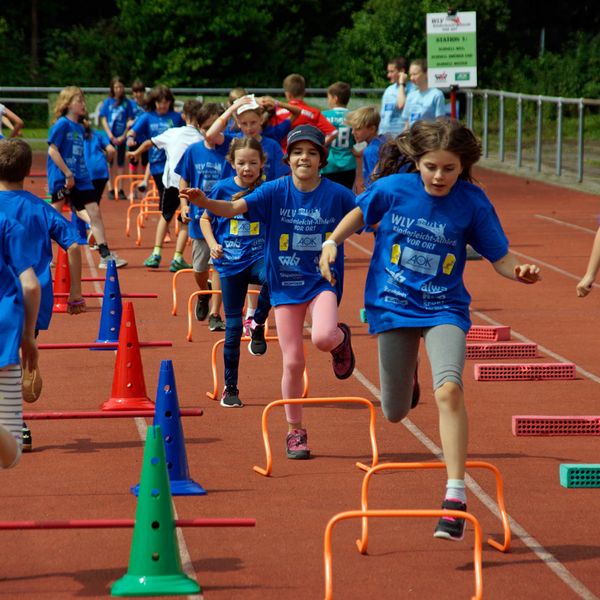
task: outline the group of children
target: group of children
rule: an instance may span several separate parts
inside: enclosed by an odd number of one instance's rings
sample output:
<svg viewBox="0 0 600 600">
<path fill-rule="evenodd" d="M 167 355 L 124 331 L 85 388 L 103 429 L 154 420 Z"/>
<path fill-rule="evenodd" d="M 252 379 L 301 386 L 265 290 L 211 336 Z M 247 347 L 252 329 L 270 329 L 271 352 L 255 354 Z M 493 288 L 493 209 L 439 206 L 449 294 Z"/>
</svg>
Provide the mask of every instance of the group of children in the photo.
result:
<svg viewBox="0 0 600 600">
<path fill-rule="evenodd" d="M 327 89 L 329 110 L 322 113 L 304 102 L 304 79 L 295 73 L 284 80 L 285 101 L 256 97 L 234 89 L 228 107 L 194 101 L 185 104 L 183 117 L 174 111 L 171 91 L 159 85 L 150 95 L 149 107 L 126 132 L 111 129 L 110 146 L 139 146 L 128 154 L 135 161 L 148 149 L 150 171 L 161 194 L 162 219 L 147 267 L 159 266 L 166 227 L 178 210 L 192 240 L 192 267 L 200 290 L 221 289 L 222 295 L 201 294 L 195 307 L 198 320 L 209 318 L 212 330 L 222 329 L 219 301 L 225 310 L 224 383 L 221 405 L 228 408 L 243 407 L 237 383 L 242 334 L 250 336 L 249 349 L 253 355 L 266 354 L 265 322 L 272 309 L 283 358 L 281 392 L 284 399 L 301 398 L 305 365 L 303 338 L 306 317 L 310 314 L 312 342 L 316 348 L 331 355 L 334 374 L 339 380 L 351 377 L 355 364 L 350 327 L 338 319 L 344 279 L 344 240 L 365 227 L 376 232 L 374 249 L 365 285 L 365 305 L 370 332 L 377 335 L 382 411 L 391 422 L 401 421 L 419 403 L 418 350 L 423 337 L 433 376 L 433 394 L 439 410 L 440 435 L 448 476 L 443 508 L 466 510 L 465 476 L 468 430 L 462 380 L 471 301 L 463 282 L 468 244 L 487 259 L 500 275 L 527 284 L 539 281 L 539 267 L 520 263 L 512 253 L 492 203 L 472 179 L 471 169 L 481 156 L 481 145 L 467 127 L 451 119 L 418 120 L 395 137 L 381 136 L 379 110 L 368 106 L 349 112 L 350 85 L 338 81 Z M 25 171 L 17 171 L 7 157 L 14 152 L 13 141 L 0 141 L 0 257 L 1 307 L 17 307 L 18 318 L 3 321 L 0 388 L 5 392 L 0 420 L 0 461 L 6 468 L 18 460 L 20 437 L 19 394 L 9 395 L 24 368 L 31 372 L 36 364 L 35 336 L 48 322 L 35 322 L 40 293 L 36 278 L 49 273 L 48 247 L 44 245 L 43 260 L 32 255 L 31 235 L 5 207 L 32 205 L 45 220 L 43 240 L 55 239 L 72 254 L 76 271 L 74 241 L 40 201 L 21 191 Z M 66 88 L 60 96 L 49 140 L 49 184 L 56 207 L 67 198 L 83 219 L 87 215 L 103 259 L 110 255 L 91 177 L 82 166 L 85 104 L 79 88 Z M 307 429 L 300 404 L 286 404 L 286 454 L 291 459 L 310 458 Z M 436 526 L 434 536 L 458 541 L 464 534 L 464 520 L 443 517 Z M 585 276 L 578 285 L 578 295 L 587 295 L 600 268 L 600 232 Z M 79 291 L 74 288 L 68 302 L 71 312 L 85 310 Z M 243 313 L 246 293 L 254 285 L 257 297 Z M 27 226 L 33 217 L 25 210 L 19 219 Z M 410 74 L 417 86 L 423 65 Z M 174 261 L 183 261 L 179 240 Z"/>
</svg>

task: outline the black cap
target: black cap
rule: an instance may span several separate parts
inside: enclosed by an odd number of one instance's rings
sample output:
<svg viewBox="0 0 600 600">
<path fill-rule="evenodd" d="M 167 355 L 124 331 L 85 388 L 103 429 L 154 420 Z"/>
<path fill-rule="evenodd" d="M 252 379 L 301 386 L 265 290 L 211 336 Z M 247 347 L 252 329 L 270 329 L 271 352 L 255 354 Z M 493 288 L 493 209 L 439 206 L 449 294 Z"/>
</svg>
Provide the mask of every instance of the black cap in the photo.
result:
<svg viewBox="0 0 600 600">
<path fill-rule="evenodd" d="M 316 127 L 311 125 L 300 125 L 290 131 L 287 137 L 287 154 L 285 158 L 289 158 L 289 151 L 291 146 L 296 143 L 302 141 L 309 141 L 317 146 L 321 155 L 323 166 L 327 161 L 328 151 L 325 145 L 325 137 L 322 131 Z"/>
</svg>

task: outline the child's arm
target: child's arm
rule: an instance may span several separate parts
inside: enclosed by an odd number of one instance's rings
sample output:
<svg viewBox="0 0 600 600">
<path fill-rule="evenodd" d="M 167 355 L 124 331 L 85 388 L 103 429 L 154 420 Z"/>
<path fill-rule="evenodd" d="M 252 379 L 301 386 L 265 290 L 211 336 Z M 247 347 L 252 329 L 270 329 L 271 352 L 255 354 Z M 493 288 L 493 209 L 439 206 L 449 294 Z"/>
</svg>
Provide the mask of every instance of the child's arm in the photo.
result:
<svg viewBox="0 0 600 600">
<path fill-rule="evenodd" d="M 86 311 L 86 303 L 82 296 L 81 285 L 81 274 L 82 268 L 81 251 L 78 243 L 73 243 L 67 250 L 70 274 L 70 291 L 67 304 L 67 312 L 70 314 L 79 314 Z"/>
<path fill-rule="evenodd" d="M 223 257 L 223 249 L 214 236 L 211 223 L 211 218 L 205 211 L 200 220 L 200 227 L 206 241 L 210 249 L 211 258 L 217 259 Z"/>
<path fill-rule="evenodd" d="M 25 315 L 25 320 L 21 344 L 21 354 L 23 367 L 31 371 L 36 368 L 38 360 L 38 351 L 35 336 L 35 327 L 40 303 L 41 291 L 39 282 L 34 271 L 31 267 L 20 273 L 19 278 L 23 292 Z"/>
<path fill-rule="evenodd" d="M 398 88 L 399 86 L 396 102 L 397 109 L 401 111 L 404 107 L 406 100 L 406 84 L 409 76 L 405 73 L 400 73 L 398 83 Z"/>
<path fill-rule="evenodd" d="M 109 126 L 107 118 L 105 116 L 101 116 L 100 118 L 100 122 L 108 137 L 112 144 L 115 144 L 116 139 L 111 130 Z"/>
<path fill-rule="evenodd" d="M 515 280 L 524 283 L 531 284 L 535 283 L 541 279 L 539 272 L 540 270 L 538 266 L 533 264 L 521 264 L 515 256 L 509 251 L 504 257 L 492 264 L 497 273 L 507 278 Z"/>
<path fill-rule="evenodd" d="M 110 162 L 113 160 L 116 154 L 116 148 L 111 144 L 109 144 L 103 148 L 106 158 L 107 161 Z"/>
<path fill-rule="evenodd" d="M 230 118 L 234 115 L 238 108 L 246 104 L 252 103 L 253 99 L 248 96 L 244 96 L 239 98 L 218 117 L 211 126 L 206 133 L 206 139 L 209 143 L 217 145 L 222 145 L 225 140 L 223 132 Z"/>
<path fill-rule="evenodd" d="M 10 137 L 17 137 L 20 133 L 24 126 L 24 121 L 8 108 L 4 106 L 3 111 L 3 121 L 11 130 Z"/>
<path fill-rule="evenodd" d="M 48 154 L 53 161 L 61 171 L 64 175 L 66 180 L 66 188 L 71 189 L 75 184 L 74 176 L 64 161 L 59 151 L 57 146 L 54 144 L 50 144 L 48 148 Z"/>
<path fill-rule="evenodd" d="M 278 108 L 282 108 L 288 111 L 290 114 L 287 118 L 293 120 L 302 113 L 302 109 L 297 106 L 288 103 L 283 101 L 276 100 L 270 96 L 263 96 L 257 99 L 257 100 L 265 109 L 270 110 L 277 110 Z"/>
<path fill-rule="evenodd" d="M 588 263 L 586 272 L 584 276 L 577 285 L 576 292 L 578 297 L 584 297 L 589 294 L 592 290 L 595 279 L 600 267 L 600 227 L 596 234 Z"/>
<path fill-rule="evenodd" d="M 191 220 L 189 216 L 189 209 L 190 209 L 188 201 L 180 195 L 179 197 L 180 203 L 180 215 L 181 219 L 184 224 L 189 223 Z M 179 186 L 180 192 L 183 190 L 188 188 L 188 182 L 181 176 Z"/>
<path fill-rule="evenodd" d="M 337 246 L 341 244 L 351 235 L 360 229 L 365 225 L 361 208 L 357 207 L 345 215 L 326 241 L 323 244 L 319 264 L 321 274 L 331 285 L 335 285 L 336 281 L 331 272 L 330 265 L 335 262 L 337 255 Z"/>
<path fill-rule="evenodd" d="M 242 198 L 233 201 L 221 200 L 215 200 L 207 198 L 205 194 L 198 188 L 180 188 L 179 198 L 191 203 L 208 210 L 214 214 L 221 217 L 231 218 L 239 214 L 247 212 L 248 207 L 246 201 Z"/>
<path fill-rule="evenodd" d="M 134 158 L 137 157 L 146 151 L 150 149 L 153 145 L 152 139 L 147 139 L 141 144 L 133 151 L 128 151 L 126 155 L 130 158 Z"/>
</svg>

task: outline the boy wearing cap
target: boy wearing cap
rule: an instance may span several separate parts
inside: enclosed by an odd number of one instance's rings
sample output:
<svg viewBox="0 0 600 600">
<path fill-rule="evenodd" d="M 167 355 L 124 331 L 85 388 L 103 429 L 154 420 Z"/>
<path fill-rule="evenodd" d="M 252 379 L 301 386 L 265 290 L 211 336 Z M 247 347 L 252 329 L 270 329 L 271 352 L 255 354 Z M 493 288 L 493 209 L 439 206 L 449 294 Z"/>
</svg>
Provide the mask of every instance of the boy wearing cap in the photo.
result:
<svg viewBox="0 0 600 600">
<path fill-rule="evenodd" d="M 200 190 L 187 188 L 180 192 L 185 199 L 219 216 L 230 218 L 243 213 L 250 221 L 259 221 L 266 226 L 266 240 L 265 255 L 267 277 L 283 359 L 282 398 L 298 398 L 302 396 L 305 361 L 303 343 L 303 330 L 306 313 L 310 312 L 312 320 L 311 340 L 320 351 L 332 353 L 334 374 L 338 379 L 346 379 L 352 374 L 355 362 L 350 340 L 351 334 L 348 325 L 338 322 L 338 305 L 341 298 L 343 285 L 343 251 L 338 252 L 335 264 L 336 281 L 331 285 L 320 276 L 318 262 L 322 246 L 342 217 L 355 207 L 355 198 L 351 191 L 338 184 L 320 176 L 320 170 L 327 163 L 327 151 L 324 134 L 315 126 L 301 125 L 290 132 L 287 138 L 287 152 L 285 159 L 291 169 L 291 175 L 264 184 L 244 197 L 234 201 L 209 200 Z M 288 430 L 286 441 L 286 452 L 289 459 L 307 459 L 311 456 L 307 443 L 307 432 L 302 421 L 302 405 L 289 403 L 285 408 Z"/>
</svg>

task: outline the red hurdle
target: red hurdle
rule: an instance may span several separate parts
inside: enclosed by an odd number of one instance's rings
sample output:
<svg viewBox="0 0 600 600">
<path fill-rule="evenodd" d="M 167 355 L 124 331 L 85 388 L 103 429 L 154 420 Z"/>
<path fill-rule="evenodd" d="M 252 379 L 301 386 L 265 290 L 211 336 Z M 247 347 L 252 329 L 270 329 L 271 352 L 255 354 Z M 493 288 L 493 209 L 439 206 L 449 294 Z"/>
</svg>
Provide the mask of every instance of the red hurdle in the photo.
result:
<svg viewBox="0 0 600 600">
<path fill-rule="evenodd" d="M 516 436 L 577 436 L 600 435 L 600 416 L 552 416 L 548 415 L 544 416 L 534 415 L 514 415 L 512 418 L 512 433 Z"/>
<path fill-rule="evenodd" d="M 514 364 L 476 364 L 474 367 L 474 376 L 477 381 L 523 380 L 572 380 L 576 378 L 576 368 L 574 363 L 516 363 Z"/>
<path fill-rule="evenodd" d="M 511 334 L 511 328 L 508 326 L 489 326 L 473 325 L 468 332 L 466 337 L 467 341 L 506 341 L 510 340 Z"/>
</svg>

